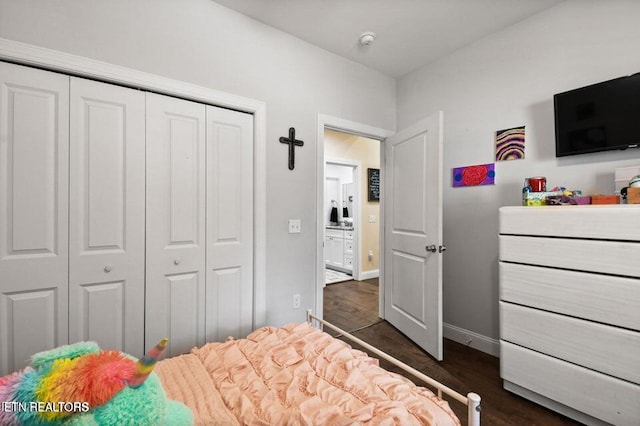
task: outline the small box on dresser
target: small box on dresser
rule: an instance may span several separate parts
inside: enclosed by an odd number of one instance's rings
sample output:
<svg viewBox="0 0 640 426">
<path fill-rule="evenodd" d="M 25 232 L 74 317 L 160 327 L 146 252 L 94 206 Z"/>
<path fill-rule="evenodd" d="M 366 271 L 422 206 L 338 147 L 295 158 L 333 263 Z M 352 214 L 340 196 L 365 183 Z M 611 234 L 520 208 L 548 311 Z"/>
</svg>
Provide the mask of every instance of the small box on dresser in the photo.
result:
<svg viewBox="0 0 640 426">
<path fill-rule="evenodd" d="M 627 203 L 630 204 L 640 204 L 640 187 L 631 187 L 627 189 Z"/>
<path fill-rule="evenodd" d="M 504 207 L 500 209 L 499 291 L 501 371 L 504 388 L 589 425 L 640 425 L 640 205 L 596 205 L 528 208 L 524 207 Z"/>
</svg>

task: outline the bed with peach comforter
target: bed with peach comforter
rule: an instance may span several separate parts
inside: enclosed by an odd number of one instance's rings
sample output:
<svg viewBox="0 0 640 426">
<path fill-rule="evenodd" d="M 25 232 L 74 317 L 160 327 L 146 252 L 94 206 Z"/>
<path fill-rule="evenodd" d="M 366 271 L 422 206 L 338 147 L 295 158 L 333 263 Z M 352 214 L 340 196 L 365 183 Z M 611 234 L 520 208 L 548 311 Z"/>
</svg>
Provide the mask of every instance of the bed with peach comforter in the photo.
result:
<svg viewBox="0 0 640 426">
<path fill-rule="evenodd" d="M 183 402 L 192 410 L 197 424 L 208 425 L 212 424 L 229 425 L 240 424 L 263 425 L 331 425 L 369 424 L 428 425 L 461 425 L 447 403 L 437 397 L 429 390 L 415 385 L 403 377 L 387 371 L 378 366 L 378 361 L 306 323 L 289 325 L 282 328 L 264 327 L 253 332 L 246 339 L 230 340 L 223 343 L 210 343 L 187 354 L 161 361 L 154 369 L 160 377 L 169 398 Z"/>
</svg>

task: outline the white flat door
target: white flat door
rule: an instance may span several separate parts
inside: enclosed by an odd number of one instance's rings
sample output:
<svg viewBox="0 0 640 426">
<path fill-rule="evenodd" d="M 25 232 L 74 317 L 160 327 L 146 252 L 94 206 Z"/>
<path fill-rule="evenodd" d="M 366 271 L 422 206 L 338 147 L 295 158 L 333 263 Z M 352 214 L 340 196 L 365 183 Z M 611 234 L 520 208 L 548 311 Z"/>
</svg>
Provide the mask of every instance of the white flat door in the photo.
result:
<svg viewBox="0 0 640 426">
<path fill-rule="evenodd" d="M 442 113 L 439 112 L 385 140 L 385 166 L 383 178 L 385 224 L 384 237 L 384 288 L 385 318 L 392 324 L 438 360 L 442 359 L 442 172 Z"/>
<path fill-rule="evenodd" d="M 71 116 L 70 143 L 70 165 L 69 294 L 69 338 L 71 342 L 86 340 L 97 341 L 101 347 L 121 350 L 136 356 L 143 355 L 144 299 L 145 160 L 144 92 L 78 78 L 71 78 L 70 112 Z"/>
<path fill-rule="evenodd" d="M 69 78 L 62 75 L 0 62 L 0 376 L 24 367 L 33 353 L 52 348 L 68 342 L 68 320 L 67 316 L 68 290 L 68 133 L 69 112 L 68 107 Z"/>
<path fill-rule="evenodd" d="M 206 145 L 206 201 L 207 205 L 206 220 L 207 239 L 206 262 L 206 341 L 220 341 L 229 336 L 244 337 L 252 330 L 253 324 L 253 123 L 253 117 L 248 114 L 207 106 L 206 113 L 207 126 Z"/>
<path fill-rule="evenodd" d="M 205 164 L 205 105 L 149 93 L 147 99 L 147 246 L 146 337 L 146 350 L 152 348 L 164 337 L 169 338 L 167 357 L 188 352 L 192 347 L 203 345 L 205 334 Z"/>
</svg>

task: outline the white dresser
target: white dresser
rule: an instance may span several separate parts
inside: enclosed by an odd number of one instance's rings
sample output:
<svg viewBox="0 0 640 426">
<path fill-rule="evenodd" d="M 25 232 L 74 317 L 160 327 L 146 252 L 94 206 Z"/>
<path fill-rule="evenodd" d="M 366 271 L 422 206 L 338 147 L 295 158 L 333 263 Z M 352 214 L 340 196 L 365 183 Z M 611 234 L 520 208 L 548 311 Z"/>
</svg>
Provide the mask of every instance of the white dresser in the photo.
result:
<svg viewBox="0 0 640 426">
<path fill-rule="evenodd" d="M 505 207 L 500 209 L 499 295 L 501 376 L 506 389 L 589 425 L 640 425 L 640 205 Z"/>
</svg>

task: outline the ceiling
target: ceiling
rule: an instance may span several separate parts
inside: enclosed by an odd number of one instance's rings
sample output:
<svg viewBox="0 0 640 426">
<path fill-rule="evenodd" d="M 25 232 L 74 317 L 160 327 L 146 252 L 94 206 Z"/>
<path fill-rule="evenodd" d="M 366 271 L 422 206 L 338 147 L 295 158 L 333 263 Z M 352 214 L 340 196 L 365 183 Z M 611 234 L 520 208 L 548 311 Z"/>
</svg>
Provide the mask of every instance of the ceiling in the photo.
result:
<svg viewBox="0 0 640 426">
<path fill-rule="evenodd" d="M 218 3 L 336 54 L 355 61 L 393 77 L 400 77 L 483 37 L 500 30 L 559 3 L 564 0 L 213 0 Z M 374 42 L 367 46 L 359 44 L 360 34 L 369 30 L 377 34 Z"/>
</svg>

